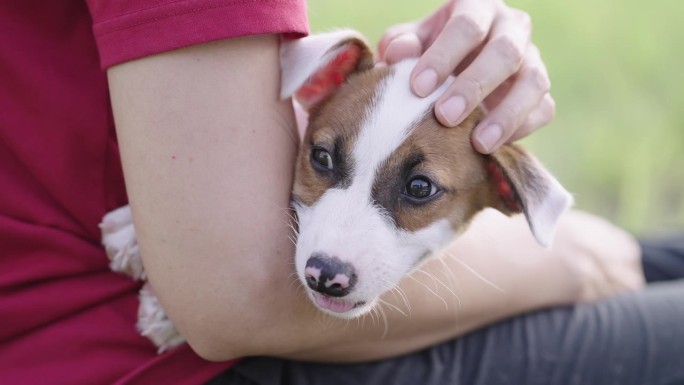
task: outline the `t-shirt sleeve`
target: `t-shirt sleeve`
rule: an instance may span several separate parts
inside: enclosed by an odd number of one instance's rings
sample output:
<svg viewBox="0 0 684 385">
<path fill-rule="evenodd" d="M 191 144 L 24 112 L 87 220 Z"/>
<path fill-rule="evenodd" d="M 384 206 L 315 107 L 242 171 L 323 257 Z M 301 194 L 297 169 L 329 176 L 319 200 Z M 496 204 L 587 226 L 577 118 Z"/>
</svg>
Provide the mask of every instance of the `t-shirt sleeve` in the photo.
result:
<svg viewBox="0 0 684 385">
<path fill-rule="evenodd" d="M 127 61 L 162 52 L 211 41 L 242 36 L 262 34 L 284 34 L 297 37 L 308 34 L 308 24 L 305 0 L 110 0 L 88 0 L 88 4 L 93 21 L 93 28 L 99 52 L 101 68 L 106 68 Z"/>
</svg>

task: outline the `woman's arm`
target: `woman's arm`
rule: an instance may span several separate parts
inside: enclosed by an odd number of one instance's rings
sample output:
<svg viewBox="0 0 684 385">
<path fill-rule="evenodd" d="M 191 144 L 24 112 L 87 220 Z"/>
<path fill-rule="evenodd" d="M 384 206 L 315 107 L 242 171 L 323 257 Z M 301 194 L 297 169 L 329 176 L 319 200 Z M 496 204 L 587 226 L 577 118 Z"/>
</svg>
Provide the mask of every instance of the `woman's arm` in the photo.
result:
<svg viewBox="0 0 684 385">
<path fill-rule="evenodd" d="M 278 37 L 258 36 L 216 42 L 160 54 L 119 65 L 108 70 L 110 90 L 130 201 L 134 214 L 137 234 L 149 279 L 166 311 L 194 349 L 205 358 L 219 360 L 251 355 L 272 355 L 314 360 L 359 361 L 386 357 L 425 347 L 522 311 L 576 300 L 581 286 L 578 270 L 570 267 L 567 261 L 537 247 L 523 222 L 495 216 L 483 219 L 486 226 L 478 225 L 450 247 L 451 256 L 432 260 L 400 285 L 400 291 L 385 295 L 384 315 L 371 315 L 354 322 L 330 318 L 315 310 L 301 290 L 294 274 L 288 211 L 298 139 L 290 101 L 279 101 Z M 602 238 L 627 239 L 612 227 L 603 230 Z"/>
</svg>

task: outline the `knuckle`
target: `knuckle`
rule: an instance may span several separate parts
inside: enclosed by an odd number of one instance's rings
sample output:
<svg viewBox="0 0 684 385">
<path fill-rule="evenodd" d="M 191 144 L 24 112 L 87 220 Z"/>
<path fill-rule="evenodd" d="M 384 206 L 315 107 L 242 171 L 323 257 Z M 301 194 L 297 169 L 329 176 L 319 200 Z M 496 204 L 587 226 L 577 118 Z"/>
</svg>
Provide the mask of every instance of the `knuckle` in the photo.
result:
<svg viewBox="0 0 684 385">
<path fill-rule="evenodd" d="M 538 68 L 532 68 L 525 70 L 523 76 L 530 85 L 540 94 L 545 94 L 549 92 L 551 87 L 550 79 L 546 73 L 542 70 Z"/>
<path fill-rule="evenodd" d="M 497 53 L 507 69 L 512 73 L 521 65 L 524 53 L 523 51 L 523 47 L 512 38 L 506 35 L 502 35 L 492 40 L 492 47 Z"/>
<path fill-rule="evenodd" d="M 498 109 L 497 114 L 499 117 L 498 121 L 505 123 L 503 125 L 504 129 L 508 132 L 520 126 L 520 124 L 523 119 L 523 113 L 521 106 L 515 105 L 502 106 Z"/>
<path fill-rule="evenodd" d="M 526 30 L 531 30 L 532 26 L 532 19 L 530 15 L 526 12 L 518 9 L 512 9 L 513 14 L 514 18 L 518 21 L 519 25 Z"/>
<path fill-rule="evenodd" d="M 472 96 L 467 99 L 481 101 L 484 97 L 485 88 L 482 82 L 478 79 L 474 77 L 463 74 L 460 77 L 460 83 L 454 83 L 454 87 Z"/>
<path fill-rule="evenodd" d="M 453 16 L 451 21 L 455 27 L 459 29 L 466 39 L 473 41 L 482 41 L 486 36 L 488 31 L 486 30 L 484 25 L 480 22 L 476 16 L 471 13 L 458 13 Z"/>
<path fill-rule="evenodd" d="M 549 121 L 555 118 L 557 111 L 557 109 L 556 104 L 554 99 L 548 96 L 547 101 L 547 109 L 548 113 Z"/>
<path fill-rule="evenodd" d="M 534 44 L 530 43 L 527 48 L 527 58 L 531 60 L 536 60 L 534 61 L 542 62 L 541 55 L 541 53 L 538 47 Z"/>
<path fill-rule="evenodd" d="M 421 58 L 419 65 L 429 67 L 434 69 L 437 73 L 439 78 L 442 79 L 446 78 L 453 70 L 451 63 L 450 56 L 449 52 L 442 50 L 432 49 Z"/>
<path fill-rule="evenodd" d="M 556 114 L 556 104 L 553 98 L 548 94 L 544 98 L 538 108 L 541 116 L 541 126 L 546 124 L 555 118 Z"/>
<path fill-rule="evenodd" d="M 393 38 L 397 36 L 407 32 L 411 29 L 412 25 L 411 23 L 400 23 L 402 24 L 397 24 L 388 28 L 385 32 L 384 34 L 385 36 L 389 36 Z"/>
</svg>

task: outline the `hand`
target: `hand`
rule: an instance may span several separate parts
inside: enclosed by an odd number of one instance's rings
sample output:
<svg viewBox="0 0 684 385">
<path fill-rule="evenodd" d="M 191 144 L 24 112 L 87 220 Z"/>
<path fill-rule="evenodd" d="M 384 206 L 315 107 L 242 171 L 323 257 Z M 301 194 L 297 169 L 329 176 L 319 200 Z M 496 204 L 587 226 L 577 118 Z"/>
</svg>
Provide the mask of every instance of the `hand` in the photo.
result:
<svg viewBox="0 0 684 385">
<path fill-rule="evenodd" d="M 435 104 L 435 112 L 439 122 L 452 128 L 462 122 L 482 101 L 490 112 L 474 131 L 473 146 L 482 153 L 491 153 L 504 143 L 522 138 L 550 121 L 555 115 L 555 104 L 549 93 L 550 83 L 546 68 L 535 45 L 530 42 L 531 24 L 529 14 L 509 7 L 501 0 L 448 0 L 437 11 L 423 20 L 394 26 L 386 31 L 379 44 L 380 59 L 390 64 L 409 57 L 421 56 L 411 76 L 411 87 L 416 95 L 423 97 L 431 93 L 452 73 L 457 74 L 455 81 Z"/>
<path fill-rule="evenodd" d="M 620 292 L 637 290 L 644 286 L 645 280 L 641 260 L 641 251 L 639 245 L 631 235 L 615 226 L 606 220 L 584 212 L 570 211 L 561 222 L 559 226 L 555 250 L 567 265 L 572 276 L 576 277 L 577 283 L 576 301 L 594 301 Z"/>
</svg>

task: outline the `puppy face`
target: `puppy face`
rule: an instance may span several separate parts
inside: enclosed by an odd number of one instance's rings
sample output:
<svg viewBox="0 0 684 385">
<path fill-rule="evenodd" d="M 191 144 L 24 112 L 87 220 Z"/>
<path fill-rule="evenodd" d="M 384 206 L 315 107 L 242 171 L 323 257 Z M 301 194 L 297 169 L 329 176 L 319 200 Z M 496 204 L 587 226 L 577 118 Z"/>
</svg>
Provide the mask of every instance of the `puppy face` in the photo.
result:
<svg viewBox="0 0 684 385">
<path fill-rule="evenodd" d="M 374 69 L 352 76 L 319 110 L 312 112 L 310 123 L 297 163 L 294 199 L 299 221 L 299 235 L 297 243 L 296 268 L 312 299 L 322 310 L 344 317 L 352 317 L 368 312 L 382 293 L 390 289 L 429 254 L 447 244 L 456 232 L 477 212 L 483 208 L 489 191 L 483 157 L 475 152 L 470 144 L 470 133 L 480 116 L 479 110 L 458 128 L 446 129 L 437 122 L 432 112 L 433 99 L 419 99 L 412 95 L 408 87 L 408 76 L 413 66 L 408 62 L 394 67 Z M 346 287 L 338 295 L 332 290 L 326 291 L 325 268 L 330 270 L 326 278 Z M 309 262 L 317 256 L 320 267 Z M 345 268 L 335 269 L 336 264 Z"/>
<path fill-rule="evenodd" d="M 507 145 L 492 156 L 484 156 L 474 151 L 470 142 L 471 131 L 483 115 L 478 109 L 457 128 L 447 128 L 440 125 L 432 114 L 434 103 L 451 81 L 426 98 L 418 98 L 409 90 L 409 77 L 416 60 L 406 61 L 389 67 L 375 68 L 371 65 L 355 66 L 350 64 L 363 62 L 362 54 L 366 49 L 354 34 L 351 38 L 338 35 L 327 38 L 332 41 L 325 50 L 337 54 L 309 77 L 319 83 L 305 87 L 310 116 L 309 126 L 297 161 L 293 199 L 299 222 L 295 263 L 297 273 L 309 296 L 320 310 L 338 317 L 351 318 L 367 313 L 377 302 L 380 295 L 393 287 L 429 255 L 445 246 L 462 230 L 476 213 L 486 207 L 493 207 L 507 214 L 524 212 L 537 239 L 543 244 L 549 243 L 557 217 L 572 201 L 566 191 L 531 157 L 517 147 Z M 348 41 L 354 49 L 336 53 Z M 345 80 L 331 82 L 326 79 L 338 79 L 341 72 Z M 286 85 L 291 90 L 300 86 Z"/>
</svg>

